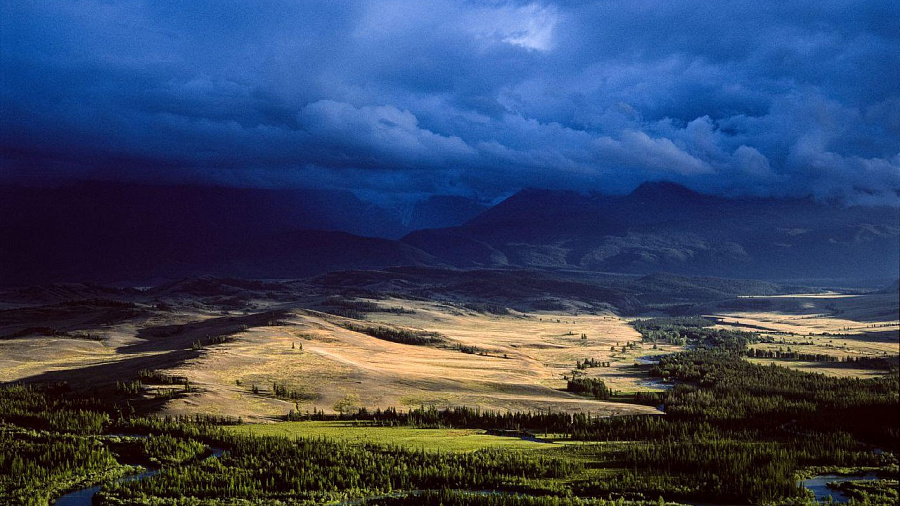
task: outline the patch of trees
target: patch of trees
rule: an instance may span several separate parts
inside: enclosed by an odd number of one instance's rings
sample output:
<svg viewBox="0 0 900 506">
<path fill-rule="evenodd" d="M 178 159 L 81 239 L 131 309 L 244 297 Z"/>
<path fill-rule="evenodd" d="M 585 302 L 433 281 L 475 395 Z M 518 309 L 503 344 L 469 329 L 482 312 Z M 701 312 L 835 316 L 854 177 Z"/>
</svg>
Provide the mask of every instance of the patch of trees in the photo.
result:
<svg viewBox="0 0 900 506">
<path fill-rule="evenodd" d="M 797 462 L 791 451 L 776 443 L 762 443 L 710 438 L 705 440 L 661 441 L 645 444 L 620 445 L 600 459 L 614 459 L 630 470 L 609 479 L 588 480 L 575 487 L 579 495 L 623 496 L 632 499 L 642 499 L 663 496 L 669 499 L 696 499 L 700 497 L 725 502 L 742 502 L 750 498 L 756 503 L 768 503 L 780 498 L 802 496 L 802 490 L 797 485 L 792 473 Z"/>
<path fill-rule="evenodd" d="M 454 407 L 446 409 L 438 409 L 432 406 L 403 411 L 393 408 L 369 410 L 364 408 L 341 414 L 329 414 L 315 410 L 311 413 L 292 412 L 285 418 L 292 421 L 332 421 L 353 420 L 372 423 L 377 426 L 406 426 L 420 428 L 465 428 L 510 430 L 514 431 L 547 429 L 552 432 L 564 433 L 573 426 L 588 423 L 599 418 L 586 414 L 571 414 L 560 412 L 504 412 L 465 407 Z"/>
<path fill-rule="evenodd" d="M 632 325 L 635 329 L 642 333 L 646 331 L 667 330 L 685 328 L 703 328 L 715 325 L 715 321 L 705 318 L 693 316 L 691 317 L 668 317 L 644 319 L 635 320 Z"/>
<path fill-rule="evenodd" d="M 393 408 L 369 410 L 364 408 L 339 414 L 329 414 L 315 410 L 310 413 L 291 412 L 285 419 L 292 421 L 346 421 L 351 420 L 378 426 L 405 426 L 419 428 L 463 428 L 535 433 L 540 432 L 556 433 L 568 439 L 590 441 L 617 440 L 627 441 L 651 438 L 688 437 L 698 432 L 712 428 L 706 423 L 671 424 L 665 417 L 653 416 L 632 416 L 610 417 L 596 416 L 589 413 L 572 413 L 545 411 L 537 412 L 505 412 L 465 407 L 438 409 L 432 406 L 402 411 Z M 656 404 L 660 403 L 659 397 L 662 393 L 648 393 L 647 397 L 652 397 Z"/>
<path fill-rule="evenodd" d="M 606 367 L 610 367 L 610 362 L 606 361 L 601 362 L 593 358 L 587 358 L 583 361 L 577 360 L 576 363 L 576 370 L 583 370 L 589 368 Z"/>
<path fill-rule="evenodd" d="M 477 354 L 483 356 L 488 356 L 488 351 L 473 345 L 466 345 L 458 343 L 453 347 L 457 350 L 463 353 L 470 354 Z"/>
<path fill-rule="evenodd" d="M 740 420 L 745 426 L 761 416 L 770 423 L 783 419 L 808 418 L 811 413 L 823 418 L 827 412 L 885 410 L 884 423 L 898 418 L 896 411 L 891 415 L 889 408 L 898 406 L 898 379 L 896 373 L 873 379 L 841 378 L 802 372 L 772 365 L 764 366 L 743 361 L 740 354 L 719 350 L 701 349 L 663 357 L 650 371 L 650 375 L 683 383 L 672 390 L 665 401 L 668 414 L 689 414 L 707 419 L 724 420 Z M 820 426 L 825 422 L 811 419 L 810 423 Z"/>
<path fill-rule="evenodd" d="M 1 336 L 0 339 L 12 339 L 35 336 L 40 336 L 61 337 L 75 339 L 80 339 L 96 341 L 103 341 L 104 338 L 100 335 L 87 332 L 79 331 L 72 332 L 64 331 L 51 327 L 37 326 L 39 327 L 29 327 L 20 331 Z"/>
<path fill-rule="evenodd" d="M 380 339 L 401 344 L 418 345 L 431 345 L 443 343 L 446 340 L 439 334 L 434 332 L 416 331 L 406 329 L 383 326 L 366 326 L 349 323 L 345 323 L 341 325 L 347 329 L 355 332 L 362 333 Z"/>
<path fill-rule="evenodd" d="M 323 306 L 323 312 L 337 316 L 354 319 L 365 319 L 365 313 L 377 311 L 378 305 L 375 303 L 367 301 L 351 300 L 338 296 L 334 296 L 326 299 L 320 304 Z"/>
<path fill-rule="evenodd" d="M 177 381 L 172 378 L 164 378 L 162 382 L 157 382 L 157 378 L 149 378 L 150 383 L 169 385 L 181 385 L 180 389 L 172 388 L 155 388 L 151 392 L 155 399 L 169 399 L 182 394 L 200 391 L 197 387 L 192 386 L 186 378 L 181 381 Z M 116 392 L 129 397 L 139 396 L 145 392 L 145 379 L 138 379 L 140 380 L 122 381 L 116 381 Z"/>
<path fill-rule="evenodd" d="M 814 353 L 805 353 L 791 350 L 790 347 L 786 350 L 781 349 L 775 350 L 751 349 L 747 349 L 747 356 L 751 358 L 760 358 L 803 361 L 836 363 L 841 361 L 841 357 L 826 354 Z"/>
<path fill-rule="evenodd" d="M 698 349 L 662 357 L 649 371 L 652 376 L 682 383 L 666 393 L 665 410 L 673 419 L 709 420 L 722 428 L 731 430 L 752 428 L 770 432 L 791 423 L 794 432 L 847 432 L 865 442 L 894 450 L 900 448 L 900 430 L 892 428 L 900 425 L 900 382 L 896 369 L 882 377 L 870 379 L 840 378 L 798 371 L 773 365 L 763 366 L 745 361 L 746 345 L 757 341 L 755 334 L 732 331 L 721 331 L 695 339 Z M 690 328 L 673 325 L 672 331 L 683 333 L 691 332 Z M 642 332 L 655 332 L 653 328 L 638 328 Z"/>
<path fill-rule="evenodd" d="M 206 446 L 198 441 L 188 438 L 177 437 L 170 434 L 163 433 L 161 434 L 155 434 L 142 440 L 143 450 L 145 454 L 151 462 L 157 465 L 168 465 L 184 463 L 196 458 L 206 452 Z"/>
<path fill-rule="evenodd" d="M 220 427 L 243 424 L 243 420 L 239 417 L 224 416 L 204 414 L 196 414 L 194 415 L 179 415 L 175 416 L 169 415 L 158 417 L 124 416 L 116 418 L 109 427 L 109 431 L 115 431 L 132 434 L 147 435 L 164 433 L 197 439 L 206 442 L 215 441 L 224 434 Z"/>
<path fill-rule="evenodd" d="M 220 427 L 222 423 L 238 423 L 234 420 L 218 417 L 143 418 L 135 416 L 117 402 L 76 395 L 60 384 L 41 387 L 13 384 L 0 386 L 0 504 L 45 506 L 51 500 L 67 491 L 109 481 L 135 472 L 135 468 L 116 461 L 116 454 L 136 453 L 144 457 L 140 460 L 160 465 L 170 465 L 192 461 L 207 451 L 201 440 L 219 440 L 224 434 Z M 146 434 L 150 436 L 137 442 L 124 443 L 121 437 L 102 435 L 120 433 Z"/>
<path fill-rule="evenodd" d="M 829 488 L 832 488 L 844 494 L 855 503 L 864 504 L 883 504 L 887 505 L 900 503 L 900 488 L 897 479 L 891 480 L 869 480 L 851 481 L 829 484 Z"/>
<path fill-rule="evenodd" d="M 714 322 L 708 319 L 697 317 L 682 317 L 678 318 L 655 318 L 635 321 L 631 324 L 641 333 L 643 342 L 657 343 L 661 342 L 684 346 L 690 344 L 710 348 L 743 349 L 747 343 L 755 343 L 760 341 L 759 335 L 755 333 L 722 329 L 713 329 Z"/>
<path fill-rule="evenodd" d="M 277 398 L 297 401 L 304 400 L 311 400 L 317 398 L 316 394 L 311 394 L 298 390 L 293 389 L 285 384 L 273 382 L 272 387 L 272 394 Z"/>
<path fill-rule="evenodd" d="M 472 311 L 483 314 L 489 314 L 501 316 L 511 314 L 508 307 L 500 304 L 488 303 L 472 302 L 463 304 L 463 307 Z"/>
<path fill-rule="evenodd" d="M 891 356 L 881 357 L 844 357 L 842 363 L 843 364 L 850 367 L 869 369 L 879 369 L 888 370 L 897 369 L 900 364 L 900 356 L 896 355 Z"/>
<path fill-rule="evenodd" d="M 396 306 L 386 307 L 373 302 L 349 299 L 339 296 L 333 296 L 325 299 L 321 304 L 323 307 L 323 312 L 337 316 L 354 319 L 365 319 L 366 313 L 377 312 L 381 312 L 397 314 L 415 314 L 414 310 L 405 308 L 401 306 Z"/>
<path fill-rule="evenodd" d="M 142 382 L 146 384 L 173 385 L 187 385 L 189 382 L 186 376 L 179 376 L 169 375 L 155 370 L 143 369 L 138 372 L 138 379 Z"/>
<path fill-rule="evenodd" d="M 574 377 L 567 381 L 567 391 L 582 395 L 587 395 L 599 400 L 604 400 L 609 399 L 612 393 L 603 380 L 596 378 Z"/>
<path fill-rule="evenodd" d="M 70 335 L 66 332 L 50 327 L 37 326 L 39 327 L 29 327 L 17 332 L 12 333 L 2 336 L 3 339 L 13 339 L 25 337 L 36 336 L 67 337 Z"/>
<path fill-rule="evenodd" d="M 112 418 L 99 401 L 71 395 L 64 384 L 47 385 L 42 388 L 18 384 L 0 385 L 0 504 L 45 505 L 55 495 L 91 478 L 114 477 L 121 469 L 109 450 L 93 438 L 102 432 L 111 424 Z"/>
<path fill-rule="evenodd" d="M 776 350 L 750 349 L 747 350 L 747 356 L 751 358 L 763 358 L 768 359 L 819 362 L 842 365 L 850 367 L 880 370 L 888 370 L 892 367 L 896 367 L 898 361 L 897 356 L 887 357 L 843 356 L 844 357 L 820 353 L 806 353 L 792 350 L 788 347 L 786 350 L 780 348 Z"/>
</svg>

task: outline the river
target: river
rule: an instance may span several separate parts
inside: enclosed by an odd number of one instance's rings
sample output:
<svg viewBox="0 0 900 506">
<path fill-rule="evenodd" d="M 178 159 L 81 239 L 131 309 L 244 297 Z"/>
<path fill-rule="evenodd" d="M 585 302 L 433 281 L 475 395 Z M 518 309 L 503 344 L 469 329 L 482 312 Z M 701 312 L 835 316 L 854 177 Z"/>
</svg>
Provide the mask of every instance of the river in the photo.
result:
<svg viewBox="0 0 900 506">
<path fill-rule="evenodd" d="M 60 497 L 52 503 L 56 506 L 92 506 L 92 502 L 93 498 L 103 485 L 101 484 L 71 492 Z M 117 479 L 116 482 L 120 483 L 144 479 L 151 477 L 159 473 L 159 469 L 152 469 Z M 219 457 L 224 454 L 224 450 L 216 448 L 210 448 L 211 454 L 203 459 L 206 460 Z"/>
<path fill-rule="evenodd" d="M 827 502 L 829 495 L 834 503 L 845 503 L 849 501 L 848 497 L 839 491 L 831 489 L 826 485 L 833 482 L 843 482 L 869 480 L 877 480 L 875 473 L 869 473 L 864 475 L 852 476 L 844 476 L 832 474 L 816 476 L 805 480 L 798 481 L 798 484 L 812 491 L 819 502 Z M 92 500 L 94 496 L 101 488 L 102 484 L 70 492 L 54 501 L 54 506 L 92 506 Z M 152 469 L 118 479 L 117 482 L 125 482 L 149 478 L 159 473 L 159 469 Z M 425 492 L 421 490 L 398 492 L 384 497 L 395 497 L 405 495 L 419 495 Z M 203 460 L 217 458 L 224 454 L 224 449 L 210 448 L 212 453 Z M 506 493 L 501 491 L 487 490 L 483 491 L 471 491 L 476 495 L 492 495 Z M 359 499 L 339 504 L 350 505 L 363 504 L 366 499 Z M 533 438 L 532 440 L 539 442 L 550 443 L 550 441 Z"/>
</svg>

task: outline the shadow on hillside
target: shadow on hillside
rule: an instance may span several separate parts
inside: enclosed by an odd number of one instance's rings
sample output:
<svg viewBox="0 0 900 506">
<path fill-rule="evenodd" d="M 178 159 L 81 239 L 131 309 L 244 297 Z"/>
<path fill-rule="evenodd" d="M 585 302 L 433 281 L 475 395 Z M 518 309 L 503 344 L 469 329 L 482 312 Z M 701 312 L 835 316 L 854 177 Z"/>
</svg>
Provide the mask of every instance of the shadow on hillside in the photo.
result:
<svg viewBox="0 0 900 506">
<path fill-rule="evenodd" d="M 113 385 L 118 381 L 127 381 L 136 379 L 140 370 L 154 370 L 175 368 L 201 355 L 202 347 L 224 343 L 227 337 L 251 328 L 279 324 L 281 318 L 286 316 L 287 312 L 266 312 L 244 316 L 215 318 L 181 325 L 170 325 L 149 327 L 139 330 L 137 336 L 145 341 L 116 350 L 119 355 L 139 355 L 100 364 L 46 372 L 22 379 L 23 382 L 65 382 L 77 389 L 101 388 Z M 145 357 L 143 353 L 154 353 Z"/>
<path fill-rule="evenodd" d="M 29 332 L 30 329 L 41 329 L 45 333 L 57 333 L 62 334 L 79 331 L 92 331 L 100 327 L 113 325 L 145 316 L 148 312 L 130 303 L 117 301 L 99 299 L 68 302 L 53 305 L 12 309 L 0 311 L 0 339 L 5 338 L 27 337 L 32 334 L 40 334 L 40 332 Z"/>
<path fill-rule="evenodd" d="M 137 337 L 145 341 L 119 348 L 116 353 L 127 354 L 168 351 L 191 348 L 198 344 L 202 346 L 223 343 L 227 337 L 257 327 L 281 325 L 281 320 L 290 314 L 285 311 L 268 311 L 249 315 L 221 317 L 183 324 L 152 326 L 140 329 L 137 333 Z"/>
</svg>

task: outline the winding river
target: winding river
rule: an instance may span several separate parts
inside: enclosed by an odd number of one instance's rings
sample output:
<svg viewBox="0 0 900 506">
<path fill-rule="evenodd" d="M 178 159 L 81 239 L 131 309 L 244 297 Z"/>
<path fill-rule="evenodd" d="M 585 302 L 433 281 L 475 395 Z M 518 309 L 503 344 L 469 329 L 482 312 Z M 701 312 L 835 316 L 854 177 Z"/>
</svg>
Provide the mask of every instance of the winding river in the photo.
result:
<svg viewBox="0 0 900 506">
<path fill-rule="evenodd" d="M 816 476 L 805 480 L 798 481 L 798 485 L 802 485 L 813 492 L 817 500 L 821 502 L 828 502 L 829 496 L 834 503 L 845 503 L 849 501 L 848 497 L 839 491 L 829 488 L 827 483 L 844 482 L 878 479 L 874 473 L 869 473 L 864 475 L 850 476 L 844 476 L 832 474 Z M 103 485 L 101 484 L 67 493 L 54 501 L 54 506 L 92 506 L 93 498 Z M 159 473 L 159 469 L 152 469 L 118 479 L 117 482 L 125 482 L 149 478 Z M 421 495 L 426 491 L 420 490 L 399 492 L 382 497 L 400 497 L 406 495 Z M 224 450 L 216 448 L 210 448 L 211 453 L 202 460 L 217 458 L 224 454 Z M 494 495 L 506 493 L 501 491 L 486 490 L 482 491 L 471 491 L 475 495 Z M 366 499 L 358 499 L 340 503 L 342 505 L 360 505 L 365 503 Z M 534 438 L 535 441 L 544 442 L 550 442 Z"/>
<path fill-rule="evenodd" d="M 92 502 L 93 498 L 103 485 L 101 484 L 67 493 L 54 501 L 54 506 L 92 506 Z M 159 473 L 159 469 L 150 469 L 143 472 L 123 477 L 115 481 L 120 483 L 144 479 L 154 476 Z M 217 458 L 224 454 L 224 450 L 216 448 L 208 448 L 212 452 L 202 460 Z"/>
</svg>

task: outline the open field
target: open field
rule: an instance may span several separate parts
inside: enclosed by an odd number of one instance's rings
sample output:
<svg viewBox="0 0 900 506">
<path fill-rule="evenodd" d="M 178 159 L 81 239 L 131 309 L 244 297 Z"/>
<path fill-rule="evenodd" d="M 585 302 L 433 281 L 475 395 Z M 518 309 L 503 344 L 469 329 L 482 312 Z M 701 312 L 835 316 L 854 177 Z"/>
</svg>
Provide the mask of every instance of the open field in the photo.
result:
<svg viewBox="0 0 900 506">
<path fill-rule="evenodd" d="M 814 373 L 819 373 L 831 376 L 838 377 L 873 378 L 885 375 L 885 371 L 872 369 L 849 367 L 838 365 L 831 366 L 826 363 L 797 360 L 787 360 L 756 358 L 747 359 L 752 363 L 764 365 L 768 365 L 772 364 L 802 371 Z"/>
<path fill-rule="evenodd" d="M 0 340 L 0 381 L 65 381 L 76 387 L 102 387 L 133 379 L 141 369 L 187 379 L 193 391 L 173 396 L 171 385 L 144 385 L 145 398 L 165 414 L 203 413 L 266 420 L 295 411 L 333 410 L 340 401 L 348 408 L 367 407 L 469 406 L 503 410 L 587 412 L 603 415 L 657 412 L 651 407 L 593 400 L 565 392 L 565 375 L 570 374 L 578 360 L 592 359 L 610 363 L 609 367 L 587 369 L 587 376 L 602 377 L 611 388 L 625 392 L 648 389 L 634 363 L 638 356 L 675 351 L 675 346 L 660 346 L 658 350 L 643 349 L 639 335 L 622 319 L 612 314 L 582 315 L 544 313 L 495 315 L 480 313 L 444 303 L 392 299 L 376 302 L 385 307 L 405 307 L 405 312 L 370 312 L 360 321 L 293 307 L 279 310 L 278 317 L 265 322 L 241 312 L 186 309 L 165 313 L 153 312 L 132 320 L 97 326 L 79 325 L 95 336 L 94 340 L 36 334 Z M 345 328 L 348 324 L 436 332 L 443 340 L 440 346 L 421 346 L 396 343 Z M 0 333 L 11 336 L 22 325 L 0 328 Z M 275 383 L 285 391 L 277 396 L 272 392 Z M 65 328 L 60 323 L 47 319 L 45 324 Z"/>
<path fill-rule="evenodd" d="M 802 353 L 829 355 L 840 359 L 897 355 L 900 347 L 900 322 L 898 318 L 897 294 L 852 295 L 827 293 L 745 298 L 749 305 L 763 307 L 767 310 L 725 311 L 707 315 L 717 321 L 719 328 L 757 332 L 775 342 L 752 345 L 750 348 L 773 351 L 791 350 Z M 811 362 L 761 359 L 753 359 L 758 363 L 774 362 L 788 367 L 838 376 L 868 377 L 878 373 L 871 370 Z"/>
<path fill-rule="evenodd" d="M 438 333 L 451 342 L 474 347 L 485 353 L 464 353 L 454 348 L 400 344 L 342 328 L 347 319 L 303 311 L 294 312 L 281 326 L 255 328 L 237 335 L 233 342 L 215 347 L 171 372 L 186 376 L 205 391 L 199 395 L 170 402 L 166 410 L 175 413 L 191 412 L 199 402 L 219 414 L 234 414 L 231 402 L 246 403 L 251 391 L 255 385 L 265 394 L 275 382 L 298 394 L 296 399 L 283 403 L 282 412 L 289 409 L 333 411 L 335 404 L 343 400 L 351 406 L 372 408 L 464 405 L 492 409 L 533 411 L 545 410 L 619 414 L 655 412 L 652 408 L 591 400 L 561 391 L 566 386 L 562 376 L 571 372 L 577 360 L 588 358 L 612 361 L 612 367 L 590 371 L 607 377 L 611 387 L 627 391 L 646 388 L 639 385 L 641 376 L 631 369 L 635 357 L 647 352 L 636 350 L 610 352 L 610 346 L 623 346 L 630 341 L 639 341 L 639 335 L 620 318 L 611 315 L 574 317 L 569 315 L 493 316 L 449 310 L 434 304 L 388 301 L 414 308 L 415 314 L 370 313 L 369 321 Z M 581 340 L 580 333 L 591 336 Z"/>
<path fill-rule="evenodd" d="M 182 295 L 128 305 L 101 302 L 36 306 L 0 312 L 0 381 L 64 381 L 79 389 L 114 388 L 118 382 L 132 382 L 142 370 L 182 379 L 176 385 L 145 382 L 141 385 L 142 399 L 152 411 L 170 414 L 212 414 L 265 422 L 289 413 L 361 408 L 398 408 L 468 406 L 494 410 L 578 412 L 600 415 L 658 413 L 653 407 L 600 401 L 563 391 L 578 361 L 590 360 L 601 365 L 577 371 L 588 378 L 601 378 L 612 391 L 629 392 L 660 389 L 636 363 L 643 357 L 680 351 L 679 345 L 644 343 L 627 319 L 607 311 L 516 311 L 497 306 L 492 313 L 461 301 L 324 296 L 298 291 L 288 295 L 253 294 L 237 310 L 229 299 L 216 298 L 214 303 Z M 723 328 L 759 332 L 773 341 L 752 346 L 760 349 L 797 351 L 842 357 L 876 357 L 898 354 L 896 298 L 893 294 L 854 295 L 814 294 L 733 299 L 731 308 L 709 314 Z M 781 365 L 840 376 L 870 377 L 876 372 L 833 364 L 775 360 Z M 430 337 L 421 344 L 407 344 L 369 335 L 366 329 L 380 328 Z M 341 304 L 366 310 L 341 311 Z"/>
<path fill-rule="evenodd" d="M 489 448 L 500 448 L 510 450 L 544 450 L 553 448 L 559 445 L 526 440 L 520 438 L 489 435 L 483 430 L 473 429 L 424 429 L 405 427 L 383 427 L 367 426 L 364 422 L 336 421 L 311 421 L 309 422 L 282 422 L 274 424 L 260 424 L 225 427 L 232 432 L 260 436 L 270 436 L 316 438 L 325 438 L 353 443 L 370 443 L 401 446 L 406 448 L 436 451 L 467 452 Z"/>
<path fill-rule="evenodd" d="M 802 294 L 767 297 L 748 297 L 740 299 L 746 302 L 747 309 L 717 312 L 714 316 L 721 318 L 724 325 L 741 326 L 746 330 L 754 330 L 776 334 L 801 335 L 836 335 L 858 336 L 885 331 L 898 332 L 898 302 L 896 294 L 845 295 L 841 294 Z M 763 310 L 753 310 L 754 306 Z"/>
</svg>

